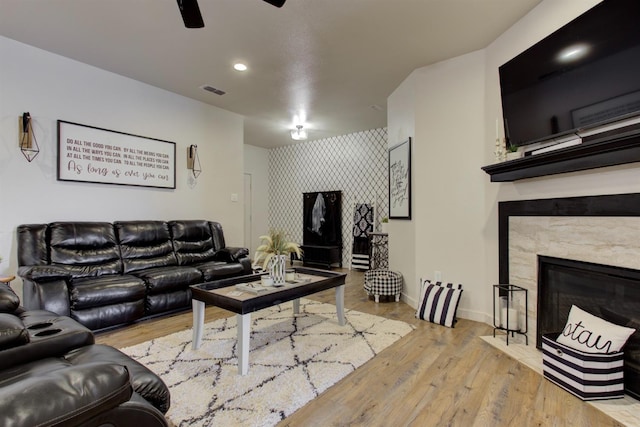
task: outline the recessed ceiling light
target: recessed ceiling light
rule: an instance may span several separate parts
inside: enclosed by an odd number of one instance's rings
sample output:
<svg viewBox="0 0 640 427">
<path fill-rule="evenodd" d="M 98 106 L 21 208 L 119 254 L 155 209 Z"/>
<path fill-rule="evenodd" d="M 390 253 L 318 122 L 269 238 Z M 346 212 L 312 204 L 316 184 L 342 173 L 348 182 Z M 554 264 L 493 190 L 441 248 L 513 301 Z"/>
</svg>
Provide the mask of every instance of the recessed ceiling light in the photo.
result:
<svg viewBox="0 0 640 427">
<path fill-rule="evenodd" d="M 238 71 L 246 71 L 248 67 L 243 63 L 235 63 L 233 66 L 234 69 Z"/>
</svg>

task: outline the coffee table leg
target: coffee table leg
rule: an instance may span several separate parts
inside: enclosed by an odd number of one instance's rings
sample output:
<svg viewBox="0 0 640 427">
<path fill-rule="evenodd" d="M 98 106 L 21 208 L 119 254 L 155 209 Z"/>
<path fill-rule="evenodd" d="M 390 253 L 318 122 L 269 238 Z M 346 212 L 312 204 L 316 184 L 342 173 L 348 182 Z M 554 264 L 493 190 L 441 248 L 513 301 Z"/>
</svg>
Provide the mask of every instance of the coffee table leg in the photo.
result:
<svg viewBox="0 0 640 427">
<path fill-rule="evenodd" d="M 249 313 L 244 315 L 238 314 L 236 315 L 237 321 L 237 340 L 238 344 L 237 348 L 238 360 L 238 373 L 245 376 L 248 372 L 249 362 L 249 344 L 250 332 L 251 314 Z"/>
<path fill-rule="evenodd" d="M 202 340 L 202 332 L 204 324 L 205 303 L 194 299 L 192 300 L 193 316 L 193 328 L 192 345 L 192 349 L 196 350 L 201 346 Z"/>
<path fill-rule="evenodd" d="M 346 322 L 344 312 L 344 295 L 345 285 L 341 285 L 336 288 L 336 304 L 338 321 L 340 326 L 344 326 Z"/>
<path fill-rule="evenodd" d="M 298 298 L 293 300 L 293 314 L 295 315 L 299 314 L 300 310 L 300 299 Z"/>
</svg>

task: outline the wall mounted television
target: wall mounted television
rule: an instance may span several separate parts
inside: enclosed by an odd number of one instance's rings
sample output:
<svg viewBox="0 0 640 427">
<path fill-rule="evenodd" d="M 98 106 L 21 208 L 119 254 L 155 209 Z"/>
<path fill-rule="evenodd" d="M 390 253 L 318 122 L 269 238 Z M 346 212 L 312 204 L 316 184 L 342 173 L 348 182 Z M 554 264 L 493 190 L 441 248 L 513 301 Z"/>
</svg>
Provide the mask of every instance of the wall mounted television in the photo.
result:
<svg viewBox="0 0 640 427">
<path fill-rule="evenodd" d="M 519 146 L 555 139 L 624 119 L 640 115 L 640 0 L 605 0 L 498 68 L 499 70 L 505 135 L 507 143 Z"/>
</svg>

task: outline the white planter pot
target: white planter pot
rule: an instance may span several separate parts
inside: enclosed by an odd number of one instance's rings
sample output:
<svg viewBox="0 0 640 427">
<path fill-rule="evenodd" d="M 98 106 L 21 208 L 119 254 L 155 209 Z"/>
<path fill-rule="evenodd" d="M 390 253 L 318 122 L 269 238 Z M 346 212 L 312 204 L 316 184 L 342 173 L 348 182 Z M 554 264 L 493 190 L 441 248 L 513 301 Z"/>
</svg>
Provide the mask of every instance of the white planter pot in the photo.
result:
<svg viewBox="0 0 640 427">
<path fill-rule="evenodd" d="M 274 285 L 281 284 L 285 282 L 285 275 L 287 255 L 276 255 L 271 258 L 268 268 L 269 275 L 273 280 Z"/>
<path fill-rule="evenodd" d="M 383 233 L 388 233 L 388 223 L 381 223 L 380 228 L 380 232 Z"/>
</svg>

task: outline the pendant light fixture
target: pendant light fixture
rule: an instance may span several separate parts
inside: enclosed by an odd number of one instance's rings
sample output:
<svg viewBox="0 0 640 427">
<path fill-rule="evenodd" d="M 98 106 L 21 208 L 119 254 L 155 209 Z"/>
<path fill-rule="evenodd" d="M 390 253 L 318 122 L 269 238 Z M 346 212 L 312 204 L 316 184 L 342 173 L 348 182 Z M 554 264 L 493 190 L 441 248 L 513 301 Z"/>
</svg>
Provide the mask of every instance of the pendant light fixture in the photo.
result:
<svg viewBox="0 0 640 427">
<path fill-rule="evenodd" d="M 294 140 L 306 140 L 307 138 L 307 132 L 304 130 L 302 125 L 298 124 L 294 130 L 291 130 L 291 138 Z"/>
</svg>

